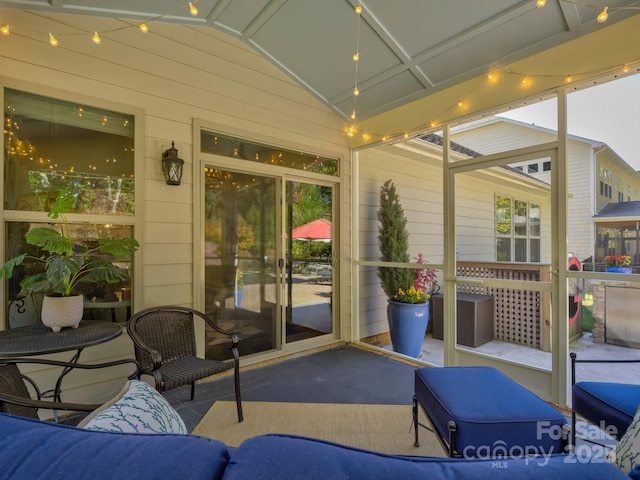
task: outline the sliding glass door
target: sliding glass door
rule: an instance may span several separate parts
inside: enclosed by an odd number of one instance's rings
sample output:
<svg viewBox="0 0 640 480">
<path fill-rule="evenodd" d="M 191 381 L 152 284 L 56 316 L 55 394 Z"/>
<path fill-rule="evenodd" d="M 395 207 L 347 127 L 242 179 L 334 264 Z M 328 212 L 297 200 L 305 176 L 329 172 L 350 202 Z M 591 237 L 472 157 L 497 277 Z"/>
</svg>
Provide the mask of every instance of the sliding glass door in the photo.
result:
<svg viewBox="0 0 640 480">
<path fill-rule="evenodd" d="M 332 333 L 333 329 L 332 312 L 333 278 L 333 225 L 332 221 L 333 187 L 295 181 L 286 181 L 286 263 L 285 282 L 286 342 L 291 343 L 297 341 Z"/>
<path fill-rule="evenodd" d="M 277 231 L 278 217 L 277 202 L 280 184 L 277 178 L 209 167 L 205 171 L 204 206 L 204 269 L 205 311 L 222 328 L 236 333 L 240 338 L 240 353 L 245 356 L 277 348 L 279 333 L 279 303 L 278 238 Z M 220 337 L 210 332 L 207 339 L 207 358 L 228 358 L 230 346 Z"/>
<path fill-rule="evenodd" d="M 204 310 L 223 329 L 236 333 L 240 338 L 240 355 L 247 356 L 282 348 L 288 344 L 330 334 L 334 332 L 333 311 L 333 186 L 287 180 L 282 176 L 256 175 L 209 164 L 205 169 L 204 194 Z M 229 358 L 229 343 L 211 330 L 206 337 L 206 355 L 210 358 Z"/>
</svg>

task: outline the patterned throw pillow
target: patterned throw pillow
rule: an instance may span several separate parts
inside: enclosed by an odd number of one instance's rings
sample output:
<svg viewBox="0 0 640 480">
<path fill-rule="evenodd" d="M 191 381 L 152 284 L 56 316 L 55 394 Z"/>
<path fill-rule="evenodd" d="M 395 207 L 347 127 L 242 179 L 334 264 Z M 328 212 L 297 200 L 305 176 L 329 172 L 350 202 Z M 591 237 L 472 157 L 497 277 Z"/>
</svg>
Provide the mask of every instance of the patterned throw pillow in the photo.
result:
<svg viewBox="0 0 640 480">
<path fill-rule="evenodd" d="M 625 433 L 617 445 L 615 449 L 610 452 L 608 459 L 616 464 L 624 473 L 628 474 L 637 467 L 640 466 L 640 406 L 634 416 L 633 420 Z"/>
<path fill-rule="evenodd" d="M 131 380 L 125 386 L 118 396 L 95 411 L 81 422 L 78 426 L 90 430 L 130 433 L 169 433 L 188 434 L 186 427 L 179 414 L 170 405 L 162 395 L 146 383 L 138 380 Z"/>
</svg>

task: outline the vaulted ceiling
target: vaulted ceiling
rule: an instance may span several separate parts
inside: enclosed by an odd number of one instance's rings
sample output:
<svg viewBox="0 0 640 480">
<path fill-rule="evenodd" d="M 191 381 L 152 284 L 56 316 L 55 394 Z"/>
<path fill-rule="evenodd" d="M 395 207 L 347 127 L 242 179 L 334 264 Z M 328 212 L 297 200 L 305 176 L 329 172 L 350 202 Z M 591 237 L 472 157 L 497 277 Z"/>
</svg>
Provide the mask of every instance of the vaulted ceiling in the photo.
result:
<svg viewBox="0 0 640 480">
<path fill-rule="evenodd" d="M 191 3 L 199 9 L 197 16 L 190 15 L 188 2 L 177 0 L 0 0 L 0 8 L 121 18 L 137 21 L 179 23 L 214 28 L 242 40 L 349 123 L 352 112 L 356 110 L 355 130 L 363 134 L 352 141 L 353 146 L 376 142 L 394 136 L 419 133 L 433 122 L 440 122 L 464 115 L 475 115 L 519 99 L 532 98 L 561 86 L 570 74 L 576 82 L 615 75 L 624 64 L 636 69 L 640 59 L 640 1 L 610 0 L 600 5 L 598 1 L 548 0 L 543 8 L 537 8 L 535 0 L 291 0 L 198 0 Z M 601 7 L 607 6 L 609 17 L 605 24 L 595 21 Z M 512 80 L 492 87 L 499 77 Z M 360 18 L 354 11 L 359 3 L 363 6 Z M 352 56 L 358 50 L 357 71 Z M 354 98 L 356 82 L 361 95 Z M 523 91 L 525 78 L 532 81 Z M 495 74 L 491 81 L 486 80 L 489 73 Z"/>
</svg>

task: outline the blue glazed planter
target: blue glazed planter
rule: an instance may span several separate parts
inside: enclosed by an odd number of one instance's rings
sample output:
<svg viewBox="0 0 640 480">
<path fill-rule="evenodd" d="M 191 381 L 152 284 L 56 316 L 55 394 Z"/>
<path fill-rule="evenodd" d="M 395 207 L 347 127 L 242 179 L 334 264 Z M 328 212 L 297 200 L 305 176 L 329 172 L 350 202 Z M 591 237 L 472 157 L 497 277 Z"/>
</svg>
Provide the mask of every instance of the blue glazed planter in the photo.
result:
<svg viewBox="0 0 640 480">
<path fill-rule="evenodd" d="M 627 267 L 623 266 L 606 266 L 606 272 L 615 273 L 623 273 L 628 274 L 632 273 L 632 267 L 630 266 Z"/>
<path fill-rule="evenodd" d="M 426 332 L 429 318 L 429 312 L 428 303 L 416 304 L 399 303 L 389 300 L 387 310 L 388 319 L 392 343 L 394 351 L 402 354 L 416 358 L 419 356 Z"/>
<path fill-rule="evenodd" d="M 237 294 L 236 307 L 239 308 L 240 308 L 242 304 L 243 292 L 242 288 L 237 290 Z"/>
</svg>

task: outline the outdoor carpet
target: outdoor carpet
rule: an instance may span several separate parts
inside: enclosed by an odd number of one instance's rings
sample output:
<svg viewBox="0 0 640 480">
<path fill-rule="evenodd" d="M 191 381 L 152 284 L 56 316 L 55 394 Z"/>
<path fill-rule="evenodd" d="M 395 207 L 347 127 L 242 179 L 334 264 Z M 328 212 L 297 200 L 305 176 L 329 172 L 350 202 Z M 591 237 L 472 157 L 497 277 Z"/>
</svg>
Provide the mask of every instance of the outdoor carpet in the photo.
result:
<svg viewBox="0 0 640 480">
<path fill-rule="evenodd" d="M 243 402 L 244 422 L 238 423 L 235 402 L 227 401 L 217 401 L 191 433 L 218 440 L 230 446 L 237 446 L 246 439 L 254 436 L 271 433 L 277 433 L 304 436 L 377 452 L 391 454 L 447 457 L 439 441 L 434 434 L 425 429 L 420 432 L 420 447 L 415 447 L 412 426 L 412 405 L 331 404 L 325 403 Z M 420 422 L 425 425 L 428 421 L 421 411 Z"/>
</svg>

